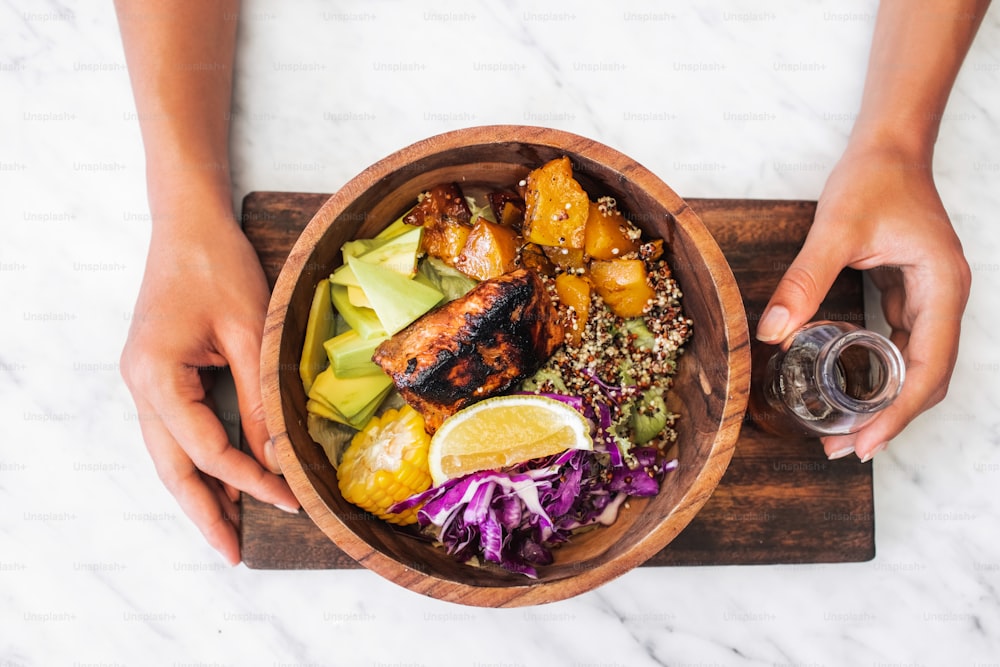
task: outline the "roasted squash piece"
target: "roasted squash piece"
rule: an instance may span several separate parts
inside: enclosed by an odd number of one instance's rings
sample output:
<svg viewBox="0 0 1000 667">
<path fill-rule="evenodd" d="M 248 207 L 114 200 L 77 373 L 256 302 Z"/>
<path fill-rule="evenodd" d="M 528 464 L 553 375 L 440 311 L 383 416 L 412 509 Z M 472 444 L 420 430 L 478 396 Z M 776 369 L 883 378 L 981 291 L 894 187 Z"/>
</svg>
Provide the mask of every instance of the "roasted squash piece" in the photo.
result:
<svg viewBox="0 0 1000 667">
<path fill-rule="evenodd" d="M 453 266 L 456 258 L 467 241 L 472 228 L 467 225 L 448 220 L 427 230 L 423 238 L 423 244 L 425 252 L 430 255 L 439 258 L 447 264 Z"/>
<path fill-rule="evenodd" d="M 613 313 L 622 318 L 632 318 L 641 316 L 646 306 L 655 296 L 655 290 L 648 284 L 646 270 L 643 261 L 638 259 L 618 259 L 614 260 L 593 260 L 590 264 L 590 276 L 596 290 Z"/>
<path fill-rule="evenodd" d="M 580 272 L 580 270 L 585 270 L 587 266 L 587 257 L 582 249 L 573 249 L 548 246 L 543 246 L 543 251 L 550 261 L 556 266 L 566 271 Z"/>
<path fill-rule="evenodd" d="M 515 230 L 497 223 L 491 222 L 480 216 L 476 221 L 467 237 L 464 247 L 455 260 L 454 267 L 463 273 L 480 281 L 497 277 L 515 268 L 521 241 Z"/>
<path fill-rule="evenodd" d="M 525 202 L 521 196 L 510 192 L 499 191 L 488 193 L 487 198 L 496 221 L 500 224 L 520 231 L 523 225 L 525 212 Z"/>
<path fill-rule="evenodd" d="M 591 285 L 585 278 L 570 274 L 561 274 L 555 277 L 555 288 L 561 307 L 573 313 L 567 317 L 567 323 L 565 328 L 567 332 L 567 343 L 572 346 L 579 346 L 589 314 L 591 299 Z"/>
<path fill-rule="evenodd" d="M 585 250 L 587 255 L 600 260 L 610 260 L 623 257 L 637 251 L 639 246 L 637 240 L 641 233 L 614 207 L 612 198 L 602 198 L 597 202 L 591 202 L 585 230 Z"/>
<path fill-rule="evenodd" d="M 421 245 L 424 252 L 452 265 L 464 246 L 471 230 L 471 211 L 457 183 L 437 185 L 422 195 L 418 203 L 403 219 L 406 224 L 425 227 Z"/>
<path fill-rule="evenodd" d="M 555 274 L 555 267 L 544 252 L 542 247 L 531 243 L 526 243 L 521 250 L 521 265 L 542 275 L 551 276 Z"/>
<path fill-rule="evenodd" d="M 570 160 L 565 156 L 551 161 L 529 173 L 526 180 L 524 236 L 528 241 L 542 245 L 573 249 L 583 249 L 586 222 L 589 215 L 589 197 L 573 176 Z"/>
</svg>

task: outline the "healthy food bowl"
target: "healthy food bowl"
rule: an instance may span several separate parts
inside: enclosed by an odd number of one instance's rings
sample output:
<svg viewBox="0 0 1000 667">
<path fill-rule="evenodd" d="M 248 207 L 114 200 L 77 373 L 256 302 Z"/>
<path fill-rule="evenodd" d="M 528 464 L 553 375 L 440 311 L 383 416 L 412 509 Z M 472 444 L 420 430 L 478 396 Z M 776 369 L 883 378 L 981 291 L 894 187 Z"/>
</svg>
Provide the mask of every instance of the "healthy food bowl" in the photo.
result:
<svg viewBox="0 0 1000 667">
<path fill-rule="evenodd" d="M 267 422 L 284 476 L 309 516 L 338 547 L 369 569 L 406 588 L 431 597 L 477 606 L 517 606 L 558 601 L 590 590 L 638 566 L 666 546 L 688 524 L 712 494 L 729 464 L 742 422 L 749 391 L 749 354 L 748 329 L 742 300 L 728 263 L 697 215 L 669 186 L 627 156 L 589 139 L 553 129 L 519 126 L 488 126 L 460 130 L 432 137 L 396 152 L 362 172 L 331 197 L 314 216 L 294 246 L 275 285 L 266 322 L 262 353 L 262 380 Z M 654 497 L 629 499 L 612 525 L 578 534 L 554 551 L 554 562 L 539 569 L 535 580 L 494 566 L 475 567 L 461 563 L 430 542 L 373 517 L 345 500 L 338 487 L 337 472 L 307 431 L 306 395 L 298 372 L 305 330 L 316 285 L 341 264 L 341 247 L 349 240 L 372 237 L 397 219 L 428 189 L 444 181 L 504 188 L 519 182 L 534 168 L 564 155 L 570 159 L 576 179 L 592 197 L 609 196 L 644 235 L 665 240 L 665 257 L 683 293 L 684 314 L 693 322 L 693 333 L 680 360 L 667 405 L 678 417 L 674 450 L 678 463 Z"/>
</svg>

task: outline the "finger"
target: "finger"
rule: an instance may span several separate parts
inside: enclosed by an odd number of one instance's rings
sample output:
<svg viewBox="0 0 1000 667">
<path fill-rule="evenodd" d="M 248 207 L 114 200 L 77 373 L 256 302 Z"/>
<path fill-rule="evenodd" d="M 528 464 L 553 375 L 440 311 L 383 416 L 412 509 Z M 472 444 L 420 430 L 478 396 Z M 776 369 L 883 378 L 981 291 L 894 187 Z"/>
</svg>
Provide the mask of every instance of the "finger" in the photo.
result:
<svg viewBox="0 0 1000 667">
<path fill-rule="evenodd" d="M 858 432 L 855 441 L 855 452 L 860 459 L 867 461 L 887 445 L 889 441 L 895 437 L 919 414 L 938 402 L 942 398 L 950 371 L 940 366 L 916 359 L 911 356 L 908 362 L 903 389 L 893 403 Z"/>
<path fill-rule="evenodd" d="M 900 330 L 906 326 L 905 320 L 907 301 L 907 296 L 903 285 L 891 285 L 881 288 L 881 307 L 887 323 L 895 330 Z"/>
<path fill-rule="evenodd" d="M 202 473 L 201 476 L 204 483 L 215 493 L 221 508 L 224 519 L 231 524 L 238 533 L 241 521 L 241 514 L 239 506 L 230 496 L 225 485 L 217 480 Z"/>
<path fill-rule="evenodd" d="M 847 263 L 839 253 L 834 251 L 838 244 L 827 243 L 820 233 L 811 231 L 803 247 L 782 277 L 761 317 L 756 330 L 757 339 L 766 343 L 778 343 L 804 324 L 813 316 L 835 280 Z"/>
<path fill-rule="evenodd" d="M 847 435 L 827 436 L 821 438 L 824 448 L 825 453 L 830 460 L 840 459 L 855 453 L 855 448 L 856 434 L 845 434 Z"/>
<path fill-rule="evenodd" d="M 222 425 L 216 416 L 200 399 L 197 392 L 199 387 L 196 369 L 172 367 L 159 372 L 161 379 L 148 398 L 149 403 L 157 405 L 168 417 L 163 421 L 170 433 L 198 469 L 215 478 L 250 494 L 261 501 L 289 508 L 297 508 L 299 503 L 282 478 L 263 469 L 257 461 L 232 446 Z"/>
<path fill-rule="evenodd" d="M 136 401 L 143 437 L 158 476 L 168 491 L 174 496 L 185 515 L 189 517 L 210 545 L 223 556 L 228 563 L 235 565 L 241 561 L 239 541 L 235 526 L 227 519 L 220 498 L 206 483 L 191 460 L 180 447 L 164 424 L 161 417 L 148 402 L 137 396 Z"/>
<path fill-rule="evenodd" d="M 915 316 L 909 336 L 905 331 L 894 332 L 893 339 L 901 343 L 906 369 L 902 390 L 892 405 L 857 433 L 856 452 L 863 460 L 870 459 L 879 448 L 901 432 L 912 419 L 944 398 L 955 363 L 960 329 L 960 317 L 963 301 L 957 293 L 944 294 L 936 287 L 929 290 L 925 296 L 940 307 L 931 312 L 924 310 Z"/>
<path fill-rule="evenodd" d="M 265 465 L 272 473 L 280 474 L 281 470 L 267 429 L 262 399 L 259 375 L 261 336 L 242 332 L 227 337 L 224 344 L 220 342 L 221 352 L 229 359 L 236 389 L 243 433 L 251 450 L 258 461 Z"/>
<path fill-rule="evenodd" d="M 220 482 L 220 483 L 225 491 L 227 496 L 231 501 L 235 503 L 239 502 L 240 496 L 240 490 L 233 486 L 224 482 Z"/>
<path fill-rule="evenodd" d="M 904 351 L 907 349 L 909 342 L 910 332 L 902 329 L 893 329 L 889 335 L 890 340 L 899 350 Z"/>
</svg>

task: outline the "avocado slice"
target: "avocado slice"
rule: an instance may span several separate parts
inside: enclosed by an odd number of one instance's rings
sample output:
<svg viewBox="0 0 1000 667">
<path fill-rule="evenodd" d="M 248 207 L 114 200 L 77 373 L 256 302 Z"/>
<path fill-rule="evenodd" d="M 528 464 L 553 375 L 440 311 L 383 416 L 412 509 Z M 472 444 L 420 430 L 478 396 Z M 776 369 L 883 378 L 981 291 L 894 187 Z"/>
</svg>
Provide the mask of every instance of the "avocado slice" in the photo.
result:
<svg viewBox="0 0 1000 667">
<path fill-rule="evenodd" d="M 372 360 L 375 349 L 388 337 L 374 337 L 370 339 L 364 339 L 352 329 L 325 342 L 324 346 L 334 373 L 341 378 L 348 378 L 383 372 Z"/>
<path fill-rule="evenodd" d="M 354 258 L 349 258 L 349 264 L 387 334 L 391 335 L 401 330 L 434 307 L 444 298 L 440 291 L 419 282 L 410 279 L 390 269 Z"/>
<path fill-rule="evenodd" d="M 350 265 L 349 260 L 355 258 L 391 269 L 407 277 L 415 276 L 417 269 L 417 260 L 424 228 L 408 226 L 409 229 L 394 237 L 383 239 L 368 239 L 348 242 L 342 248 L 345 263 L 333 272 L 331 279 L 334 284 L 357 287 L 359 283 Z"/>
<path fill-rule="evenodd" d="M 383 372 L 351 378 L 340 378 L 335 375 L 332 368 L 328 368 L 318 375 L 309 393 L 309 398 L 321 404 L 325 404 L 350 421 L 365 410 L 370 404 L 392 386 L 392 380 Z"/>
<path fill-rule="evenodd" d="M 336 319 L 331 300 L 331 287 L 329 279 L 321 279 L 316 287 L 307 321 L 304 341 L 299 366 L 299 372 L 305 391 L 308 393 L 317 376 L 327 365 L 327 356 L 324 346 L 324 342 L 333 336 L 336 328 Z"/>
<path fill-rule="evenodd" d="M 372 305 L 363 290 L 359 286 L 349 285 L 347 287 L 347 292 L 348 298 L 351 304 L 357 307 L 371 309 Z"/>
<path fill-rule="evenodd" d="M 404 214 L 375 236 L 376 239 L 390 239 L 403 233 L 415 227 L 405 222 L 405 218 L 410 214 L 414 207 L 410 207 Z"/>
<path fill-rule="evenodd" d="M 642 395 L 640 404 L 633 406 L 633 411 L 631 415 L 631 423 L 635 443 L 639 445 L 645 444 L 660 434 L 666 426 L 670 413 L 666 407 L 661 390 L 652 389 L 647 391 Z"/>
<path fill-rule="evenodd" d="M 390 268 L 403 275 L 411 277 L 417 272 L 417 261 L 423 233 L 423 227 L 412 227 L 397 236 L 391 237 L 382 244 L 357 257 L 366 262 Z"/>
<path fill-rule="evenodd" d="M 350 301 L 347 287 L 340 285 L 331 285 L 331 296 L 333 305 L 352 329 L 365 339 L 370 339 L 376 337 L 385 337 L 386 331 L 374 310 L 355 306 Z"/>
</svg>

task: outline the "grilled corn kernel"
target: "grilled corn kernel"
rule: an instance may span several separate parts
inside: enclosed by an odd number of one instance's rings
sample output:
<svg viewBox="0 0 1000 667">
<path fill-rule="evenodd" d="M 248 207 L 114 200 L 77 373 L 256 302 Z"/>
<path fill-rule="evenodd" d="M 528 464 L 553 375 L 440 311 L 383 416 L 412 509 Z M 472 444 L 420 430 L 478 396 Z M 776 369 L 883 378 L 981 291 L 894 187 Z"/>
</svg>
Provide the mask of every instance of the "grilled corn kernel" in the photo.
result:
<svg viewBox="0 0 1000 667">
<path fill-rule="evenodd" d="M 387 511 L 390 506 L 430 487 L 431 479 L 426 458 L 431 437 L 426 433 L 422 416 L 407 404 L 399 410 L 388 409 L 381 417 L 374 417 L 355 436 L 344 454 L 338 470 L 338 485 L 345 499 L 384 520 L 401 526 L 416 522 L 417 507 L 394 514 Z"/>
</svg>

